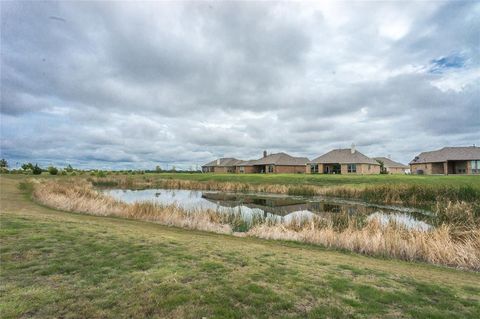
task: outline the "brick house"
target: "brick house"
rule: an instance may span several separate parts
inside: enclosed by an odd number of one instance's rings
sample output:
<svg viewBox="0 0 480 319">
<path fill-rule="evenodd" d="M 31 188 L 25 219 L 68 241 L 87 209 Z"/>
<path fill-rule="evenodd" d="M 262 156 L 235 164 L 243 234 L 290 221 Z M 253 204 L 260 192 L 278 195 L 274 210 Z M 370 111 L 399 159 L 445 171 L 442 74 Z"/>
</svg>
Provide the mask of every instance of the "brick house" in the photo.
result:
<svg viewBox="0 0 480 319">
<path fill-rule="evenodd" d="M 409 166 L 403 164 L 398 162 L 396 162 L 386 157 L 377 157 L 373 158 L 379 163 L 382 162 L 387 173 L 392 174 L 405 174 L 409 168 Z"/>
<path fill-rule="evenodd" d="M 409 162 L 412 174 L 442 174 L 446 175 L 451 174 L 480 174 L 480 147 L 471 146 L 469 147 L 445 147 L 441 149 L 433 151 L 423 152 L 418 155 L 410 163 Z"/>
<path fill-rule="evenodd" d="M 216 160 L 215 160 L 203 165 L 202 168 L 202 172 L 207 173 L 235 173 L 237 165 L 244 161 L 233 158 L 220 158 Z"/>
<path fill-rule="evenodd" d="M 309 162 L 306 166 L 306 173 L 341 174 L 380 174 L 380 164 L 373 159 L 366 156 L 358 151 L 354 148 L 349 149 L 336 149 L 324 154 Z"/>
<path fill-rule="evenodd" d="M 246 161 L 237 165 L 237 173 L 262 173 L 273 174 L 300 173 L 305 173 L 305 166 L 309 159 L 305 157 L 295 157 L 285 153 L 278 153 L 267 155 L 266 151 L 265 151 L 262 158 L 255 160 Z"/>
</svg>

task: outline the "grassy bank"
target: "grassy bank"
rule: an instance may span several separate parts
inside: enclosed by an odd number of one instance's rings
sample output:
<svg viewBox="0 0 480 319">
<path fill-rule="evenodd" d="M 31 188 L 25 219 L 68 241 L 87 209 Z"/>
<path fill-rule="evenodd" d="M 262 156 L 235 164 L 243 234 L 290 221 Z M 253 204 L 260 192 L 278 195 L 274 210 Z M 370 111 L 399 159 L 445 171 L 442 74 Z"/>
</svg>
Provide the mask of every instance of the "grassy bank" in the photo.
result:
<svg viewBox="0 0 480 319">
<path fill-rule="evenodd" d="M 140 221 L 66 213 L 35 205 L 17 188 L 18 181 L 1 177 L 1 220 L 0 239 L 2 272 L 1 277 L 0 311 L 2 318 L 49 318 L 53 317 L 76 318 L 202 318 L 400 318 L 478 318 L 480 311 L 480 274 L 394 260 L 385 260 L 331 251 L 308 245 L 220 235 L 168 227 Z"/>
<path fill-rule="evenodd" d="M 228 234 L 233 234 L 242 230 L 242 236 L 251 236 L 270 239 L 291 240 L 347 250 L 375 256 L 382 256 L 414 261 L 423 261 L 436 264 L 480 270 L 480 219 L 474 206 L 464 202 L 456 202 L 441 206 L 442 222 L 437 228 L 427 231 L 408 229 L 392 222 L 385 226 L 375 219 L 368 220 L 347 214 L 333 214 L 326 216 L 314 216 L 310 220 L 274 221 L 266 219 L 261 215 L 255 217 L 252 222 L 246 223 L 240 215 L 206 210 L 186 211 L 174 205 L 164 206 L 152 203 L 139 203 L 129 204 L 115 200 L 94 189 L 92 184 L 82 179 L 72 179 L 61 181 L 49 181 L 33 180 L 33 197 L 42 204 L 59 209 L 102 216 L 112 216 L 150 221 L 165 225 Z M 456 223 L 449 223 L 453 218 Z"/>
</svg>

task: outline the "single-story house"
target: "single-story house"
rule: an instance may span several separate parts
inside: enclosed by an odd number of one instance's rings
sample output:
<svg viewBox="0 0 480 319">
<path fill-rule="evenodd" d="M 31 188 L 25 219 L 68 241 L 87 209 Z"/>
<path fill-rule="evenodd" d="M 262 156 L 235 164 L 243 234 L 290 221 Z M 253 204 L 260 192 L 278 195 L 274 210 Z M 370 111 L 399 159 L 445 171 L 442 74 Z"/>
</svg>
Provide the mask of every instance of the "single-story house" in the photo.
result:
<svg viewBox="0 0 480 319">
<path fill-rule="evenodd" d="M 412 174 L 463 174 L 480 174 L 480 147 L 472 146 L 467 147 L 445 147 L 441 149 L 433 151 L 423 152 L 418 155 L 410 163 L 409 162 Z"/>
<path fill-rule="evenodd" d="M 386 157 L 377 157 L 373 158 L 379 163 L 383 163 L 384 168 L 388 174 L 405 174 L 409 170 L 409 166 L 403 164 L 398 162 L 396 162 Z"/>
<path fill-rule="evenodd" d="M 233 158 L 220 158 L 206 164 L 202 166 L 202 172 L 207 173 L 235 173 L 237 165 L 244 161 Z"/>
<path fill-rule="evenodd" d="M 286 173 L 305 173 L 305 165 L 309 160 L 305 157 L 295 157 L 285 153 L 277 153 L 268 155 L 264 151 L 263 157 L 257 160 L 253 160 L 242 162 L 237 165 L 237 173 L 275 173 L 279 174 Z"/>
<path fill-rule="evenodd" d="M 338 174 L 380 174 L 380 164 L 372 158 L 370 158 L 358 151 L 354 147 L 349 149 L 335 149 L 310 161 L 306 166 L 306 172 L 309 173 Z"/>
</svg>

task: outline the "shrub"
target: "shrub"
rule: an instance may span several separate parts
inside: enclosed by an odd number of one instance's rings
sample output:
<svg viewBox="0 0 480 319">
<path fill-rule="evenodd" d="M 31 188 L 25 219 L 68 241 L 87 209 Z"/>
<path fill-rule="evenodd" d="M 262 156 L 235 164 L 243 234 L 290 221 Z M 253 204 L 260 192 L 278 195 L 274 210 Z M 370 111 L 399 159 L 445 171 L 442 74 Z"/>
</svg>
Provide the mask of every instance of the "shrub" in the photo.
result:
<svg viewBox="0 0 480 319">
<path fill-rule="evenodd" d="M 56 167 L 52 166 L 50 166 L 49 168 L 48 166 L 48 171 L 50 174 L 51 175 L 57 175 L 58 173 L 58 169 Z"/>
<path fill-rule="evenodd" d="M 101 171 L 100 171 L 95 175 L 98 177 L 106 177 L 106 176 L 105 172 Z"/>
<path fill-rule="evenodd" d="M 42 173 L 42 169 L 36 164 L 35 165 L 32 169 L 32 173 L 35 175 L 40 175 Z"/>
</svg>

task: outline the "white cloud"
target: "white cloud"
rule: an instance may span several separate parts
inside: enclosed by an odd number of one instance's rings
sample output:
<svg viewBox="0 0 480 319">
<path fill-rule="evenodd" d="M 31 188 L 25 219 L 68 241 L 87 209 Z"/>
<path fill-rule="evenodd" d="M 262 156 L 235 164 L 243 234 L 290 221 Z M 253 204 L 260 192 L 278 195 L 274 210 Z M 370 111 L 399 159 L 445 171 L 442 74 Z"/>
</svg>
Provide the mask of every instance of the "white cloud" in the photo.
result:
<svg viewBox="0 0 480 319">
<path fill-rule="evenodd" d="M 472 2 L 324 2 L 315 3 L 237 3 L 227 2 L 175 3 L 76 3 L 68 2 L 28 3 L 2 3 L 1 145 L 2 155 L 13 160 L 43 161 L 47 163 L 73 161 L 87 165 L 119 167 L 153 167 L 158 163 L 187 167 L 208 161 L 218 156 L 258 157 L 263 149 L 314 157 L 334 147 L 348 147 L 354 141 L 359 149 L 370 155 L 391 155 L 395 159 L 407 162 L 419 151 L 448 144 L 468 145 L 480 141 L 479 104 L 479 79 L 480 61 L 478 54 L 479 5 Z M 465 66 L 447 69 L 439 73 L 431 72 L 431 61 L 451 54 L 458 51 L 469 61 Z M 51 20 L 49 16 L 57 16 L 64 20 Z"/>
</svg>

